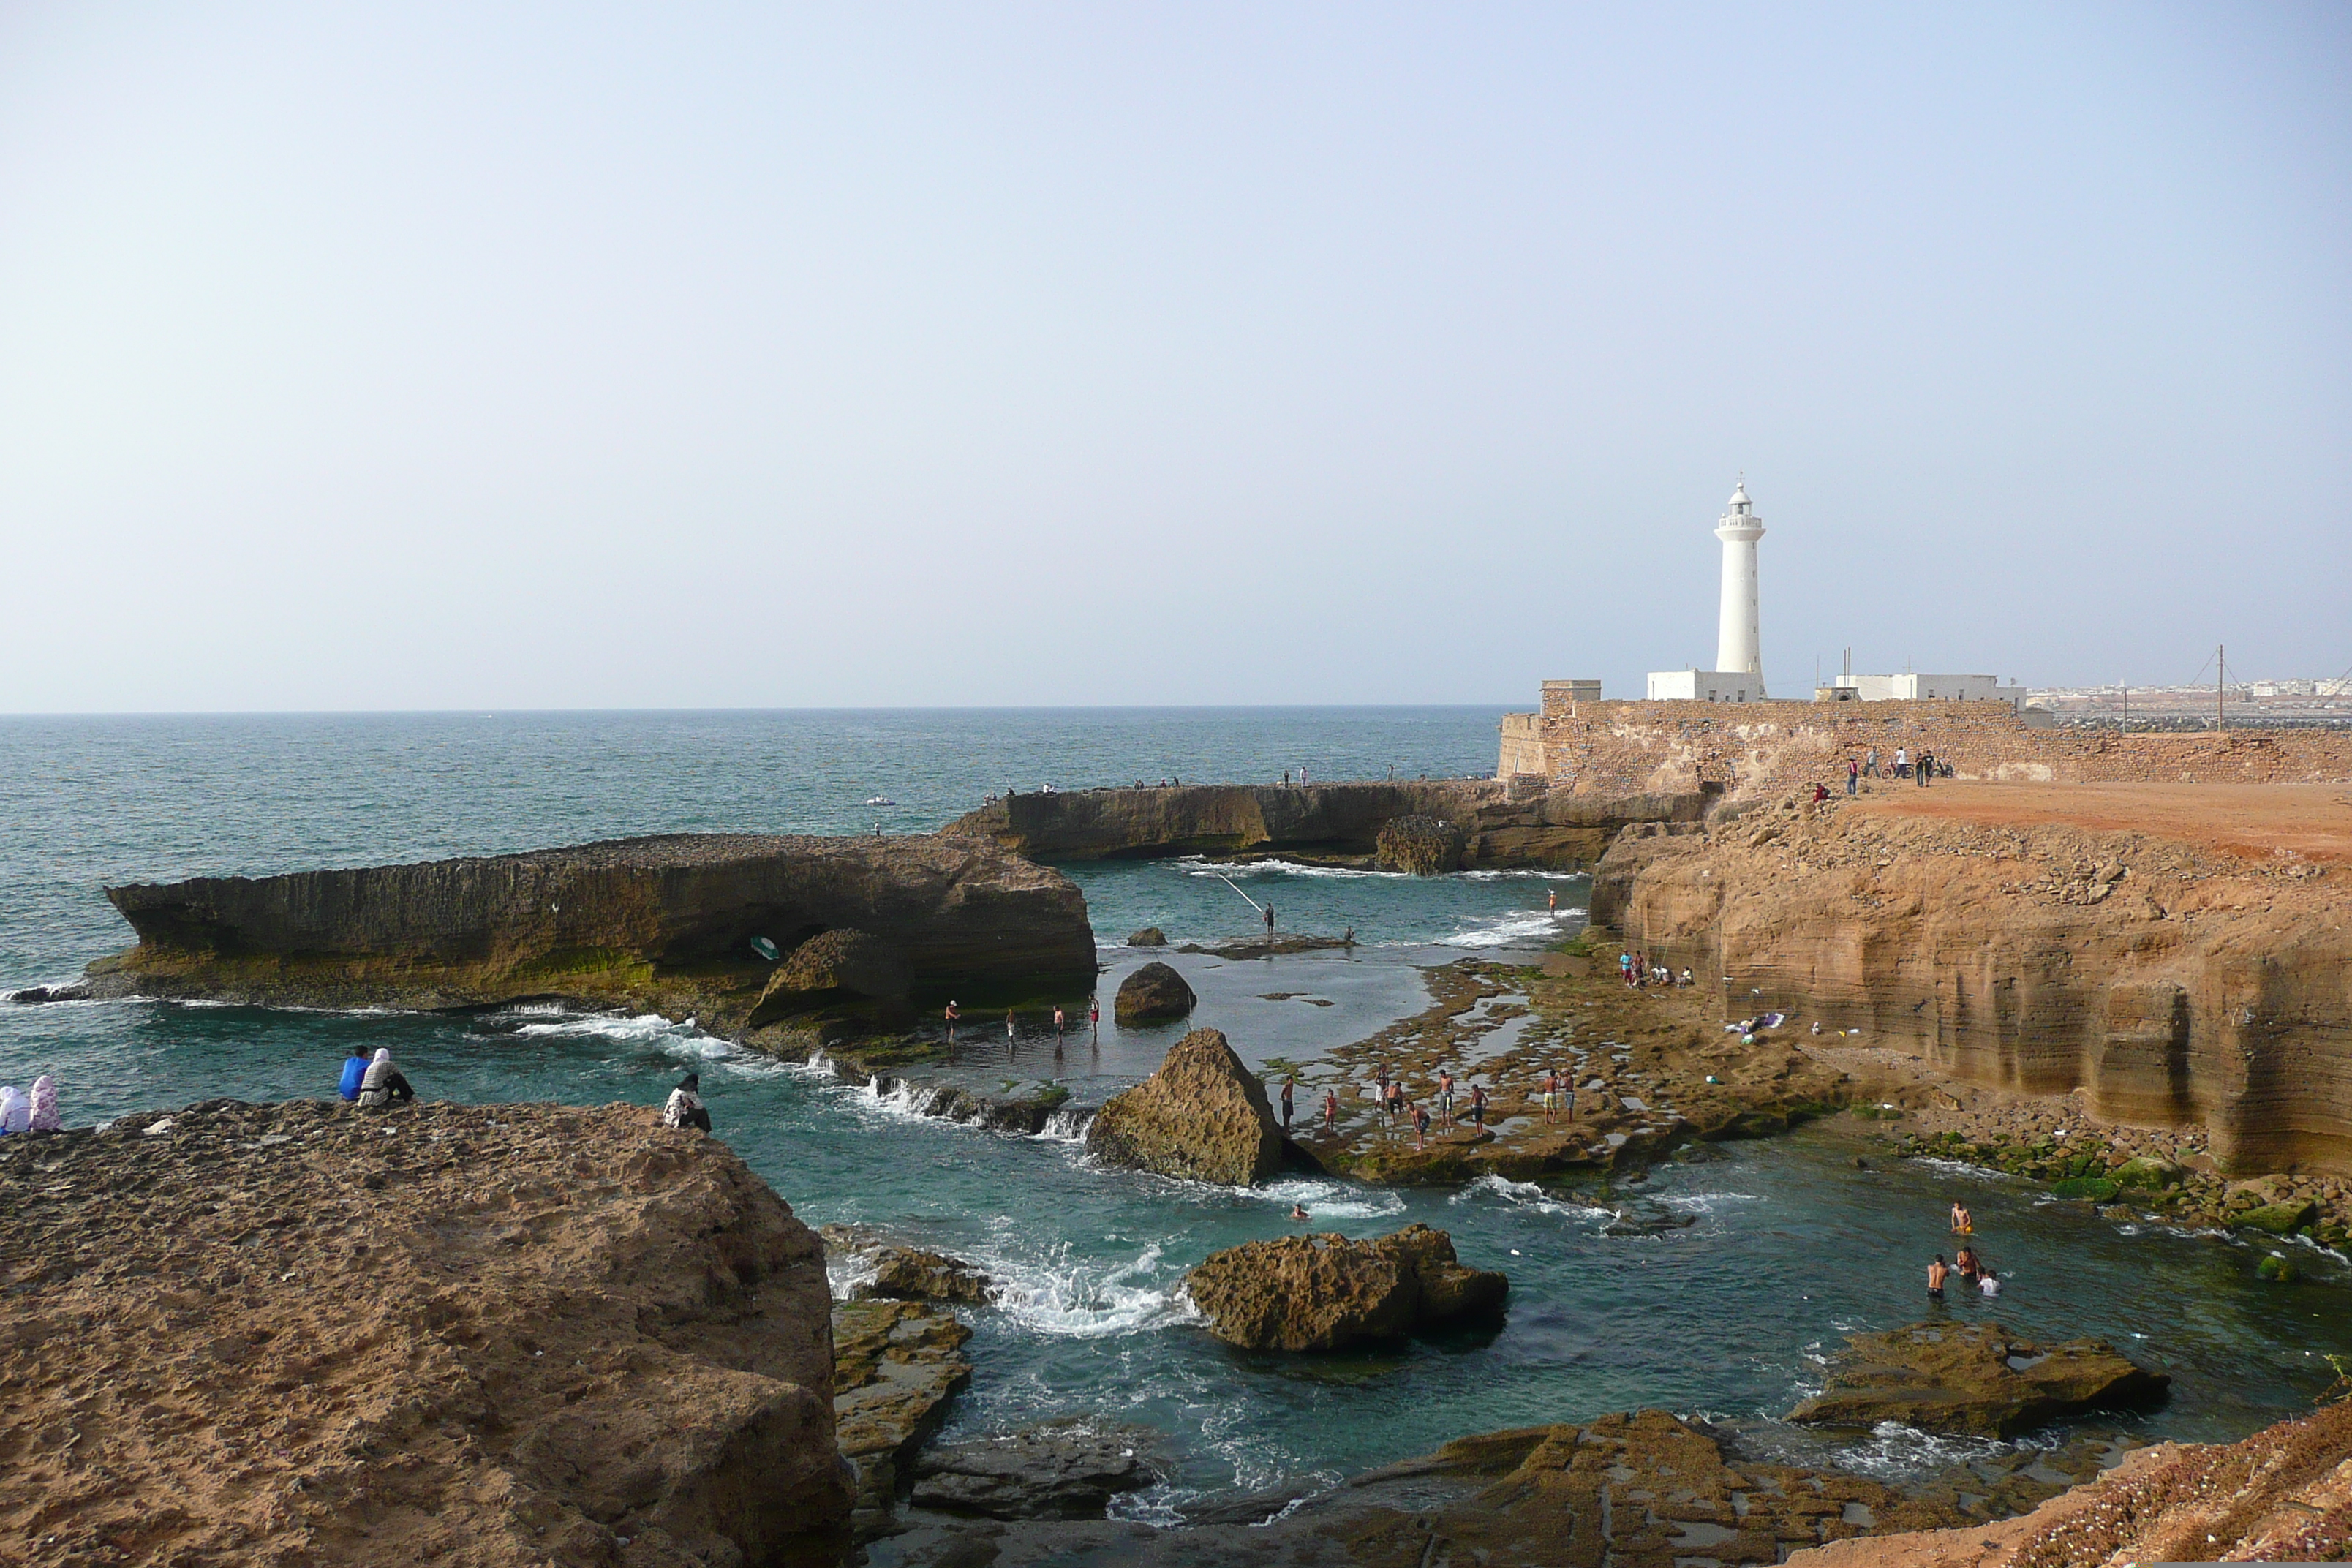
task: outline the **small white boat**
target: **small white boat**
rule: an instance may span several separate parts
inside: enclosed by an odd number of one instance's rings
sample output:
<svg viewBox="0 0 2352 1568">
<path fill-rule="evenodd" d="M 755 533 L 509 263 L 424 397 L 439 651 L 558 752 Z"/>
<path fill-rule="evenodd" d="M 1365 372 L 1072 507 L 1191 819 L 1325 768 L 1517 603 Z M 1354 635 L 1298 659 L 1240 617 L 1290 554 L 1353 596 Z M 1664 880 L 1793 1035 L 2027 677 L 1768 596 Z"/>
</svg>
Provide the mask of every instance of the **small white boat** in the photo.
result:
<svg viewBox="0 0 2352 1568">
<path fill-rule="evenodd" d="M 894 800 L 886 795 L 877 795 L 866 800 L 864 804 L 869 806 L 891 806 L 897 804 Z"/>
</svg>

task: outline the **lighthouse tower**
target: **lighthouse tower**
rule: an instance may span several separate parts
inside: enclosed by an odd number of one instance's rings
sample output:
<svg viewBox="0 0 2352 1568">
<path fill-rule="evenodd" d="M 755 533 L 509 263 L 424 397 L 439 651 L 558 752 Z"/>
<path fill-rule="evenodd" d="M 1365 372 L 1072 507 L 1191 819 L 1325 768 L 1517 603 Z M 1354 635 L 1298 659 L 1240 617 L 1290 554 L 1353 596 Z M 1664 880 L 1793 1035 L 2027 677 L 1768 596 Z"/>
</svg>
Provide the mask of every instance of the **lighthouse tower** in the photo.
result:
<svg viewBox="0 0 2352 1568">
<path fill-rule="evenodd" d="M 1757 542 L 1766 531 L 1745 490 L 1743 476 L 1715 531 L 1723 546 L 1717 672 L 1754 676 L 1757 698 L 1764 696 L 1760 666 L 1759 587 Z"/>
</svg>

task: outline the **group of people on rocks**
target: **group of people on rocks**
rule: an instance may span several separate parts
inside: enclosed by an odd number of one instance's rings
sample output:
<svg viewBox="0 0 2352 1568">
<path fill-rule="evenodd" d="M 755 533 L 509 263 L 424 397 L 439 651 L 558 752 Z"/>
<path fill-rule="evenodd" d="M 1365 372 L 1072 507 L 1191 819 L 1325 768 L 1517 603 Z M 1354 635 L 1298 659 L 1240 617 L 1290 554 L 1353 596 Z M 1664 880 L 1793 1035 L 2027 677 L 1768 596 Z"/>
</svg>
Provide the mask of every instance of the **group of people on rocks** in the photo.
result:
<svg viewBox="0 0 2352 1568">
<path fill-rule="evenodd" d="M 1648 985 L 1689 986 L 1695 983 L 1693 972 L 1686 967 L 1677 974 L 1669 965 L 1653 964 L 1647 952 L 1621 952 L 1619 962 L 1621 979 L 1629 988 L 1639 989 Z"/>
<path fill-rule="evenodd" d="M 15 1085 L 0 1085 L 0 1135 L 58 1131 L 61 1125 L 54 1075 L 43 1074 L 35 1080 L 29 1091 L 20 1091 Z"/>
<path fill-rule="evenodd" d="M 1846 759 L 1845 792 L 1849 796 L 1858 795 L 1861 779 L 1888 776 L 1912 780 L 1920 787 L 1927 787 L 1937 777 L 1953 778 L 1952 765 L 1937 758 L 1932 751 L 1921 749 L 1915 761 L 1907 747 L 1897 746 L 1889 773 L 1881 773 L 1879 751 L 1874 746 L 1860 759 L 1850 753 Z M 1815 784 L 1813 799 L 1817 802 L 1827 797 L 1827 786 Z"/>
<path fill-rule="evenodd" d="M 372 1053 L 365 1046 L 354 1044 L 343 1064 L 337 1087 L 340 1098 L 362 1109 L 377 1109 L 413 1102 L 416 1097 L 409 1079 L 394 1065 L 391 1049 L 378 1047 Z M 688 1072 L 667 1097 L 662 1115 L 662 1125 L 671 1128 L 696 1128 L 707 1133 L 712 1131 L 711 1118 L 699 1095 L 699 1073 Z M 51 1123 L 54 1127 L 55 1097 L 51 1089 L 49 1100 Z M 36 1093 L 51 1081 L 45 1077 L 36 1087 Z M 0 1096 L 15 1094 L 14 1089 L 0 1089 Z"/>
<path fill-rule="evenodd" d="M 1938 1252 L 1927 1269 L 1927 1292 L 1931 1303 L 1943 1304 L 1947 1300 L 1947 1289 L 1952 1276 L 1958 1275 L 1964 1289 L 1971 1289 L 1984 1300 L 1998 1297 L 2002 1289 L 1999 1277 L 1976 1251 L 1973 1241 L 1974 1225 L 1967 1204 L 1955 1201 L 1950 1212 L 1950 1233 L 1961 1238 L 1954 1260 L 1948 1265 L 1943 1253 Z"/>
</svg>

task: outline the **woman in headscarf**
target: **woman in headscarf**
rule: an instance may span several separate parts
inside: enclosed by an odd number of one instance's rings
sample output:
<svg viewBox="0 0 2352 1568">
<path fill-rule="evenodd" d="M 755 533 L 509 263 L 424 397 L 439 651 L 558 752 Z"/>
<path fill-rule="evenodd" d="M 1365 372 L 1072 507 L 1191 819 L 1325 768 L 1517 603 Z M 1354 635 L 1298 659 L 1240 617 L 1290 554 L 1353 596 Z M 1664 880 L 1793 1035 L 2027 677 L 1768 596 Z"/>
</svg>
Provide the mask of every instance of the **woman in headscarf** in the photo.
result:
<svg viewBox="0 0 2352 1568">
<path fill-rule="evenodd" d="M 710 1117 L 698 1094 L 698 1073 L 688 1073 L 673 1090 L 667 1102 L 663 1115 L 663 1125 L 672 1128 L 697 1128 L 707 1133 L 712 1131 Z"/>
<path fill-rule="evenodd" d="M 0 1085 L 0 1135 L 20 1132 L 27 1130 L 29 1123 L 29 1106 L 18 1089 L 14 1085 Z"/>
<path fill-rule="evenodd" d="M 46 1073 L 35 1080 L 30 1096 L 30 1127 L 31 1131 L 59 1131 L 61 1125 L 54 1077 Z"/>
<path fill-rule="evenodd" d="M 375 1052 L 363 1078 L 357 1103 L 363 1108 L 381 1108 L 395 1101 L 404 1102 L 414 1100 L 414 1091 L 408 1081 L 392 1064 L 391 1051 L 381 1047 Z"/>
</svg>

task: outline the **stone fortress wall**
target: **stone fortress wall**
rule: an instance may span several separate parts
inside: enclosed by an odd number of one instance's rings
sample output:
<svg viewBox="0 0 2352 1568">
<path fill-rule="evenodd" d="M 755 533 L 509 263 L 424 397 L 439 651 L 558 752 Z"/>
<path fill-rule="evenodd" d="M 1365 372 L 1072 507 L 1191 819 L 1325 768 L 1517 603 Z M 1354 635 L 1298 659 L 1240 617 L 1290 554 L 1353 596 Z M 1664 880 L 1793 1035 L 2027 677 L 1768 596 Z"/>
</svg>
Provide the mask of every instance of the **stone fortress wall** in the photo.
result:
<svg viewBox="0 0 2352 1568">
<path fill-rule="evenodd" d="M 2026 783 L 2299 783 L 2352 781 L 2352 731 L 2310 730 L 2130 733 L 2053 727 L 2019 715 L 2001 703 L 1961 701 L 1823 702 L 1771 700 L 1751 703 L 1577 700 L 1559 682 L 1547 684 L 1540 712 L 1506 715 L 1501 728 L 1500 774 L 1542 777 L 1550 790 L 1600 797 L 1716 788 L 1735 798 L 1767 796 L 1820 783 L 1843 790 L 1846 756 L 1878 749 L 1882 773 L 1890 774 L 1895 748 L 1931 752 L 1960 778 Z"/>
</svg>

